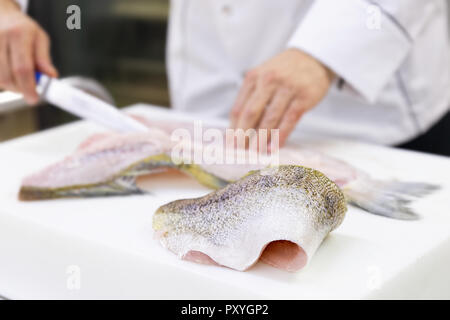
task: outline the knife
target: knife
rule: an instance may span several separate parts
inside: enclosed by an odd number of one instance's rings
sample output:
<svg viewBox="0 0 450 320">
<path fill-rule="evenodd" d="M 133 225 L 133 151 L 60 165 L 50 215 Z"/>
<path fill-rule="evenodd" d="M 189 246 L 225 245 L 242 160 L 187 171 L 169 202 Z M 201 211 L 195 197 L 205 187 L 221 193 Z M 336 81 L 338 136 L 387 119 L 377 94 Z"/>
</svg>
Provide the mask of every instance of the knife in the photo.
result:
<svg viewBox="0 0 450 320">
<path fill-rule="evenodd" d="M 41 98 L 57 107 L 77 116 L 83 119 L 89 120 L 115 131 L 124 132 L 142 132 L 149 131 L 147 127 L 138 121 L 128 116 L 115 107 L 93 96 L 88 94 L 83 91 L 66 84 L 55 78 L 48 77 L 48 76 L 36 71 L 36 81 L 37 85 L 36 89 Z"/>
</svg>

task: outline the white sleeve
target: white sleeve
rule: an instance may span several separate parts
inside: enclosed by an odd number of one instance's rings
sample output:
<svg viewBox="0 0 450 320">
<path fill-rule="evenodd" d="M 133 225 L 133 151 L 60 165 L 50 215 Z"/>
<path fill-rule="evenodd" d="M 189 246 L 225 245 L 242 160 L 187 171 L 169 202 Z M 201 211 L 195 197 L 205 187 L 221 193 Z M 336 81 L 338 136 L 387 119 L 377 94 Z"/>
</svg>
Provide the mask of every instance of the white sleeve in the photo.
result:
<svg viewBox="0 0 450 320">
<path fill-rule="evenodd" d="M 388 82 L 407 56 L 417 35 L 437 10 L 442 9 L 442 2 L 438 0 L 381 0 L 377 1 L 365 0 L 315 0 L 305 17 L 289 41 L 288 46 L 300 49 L 308 53 L 329 67 L 368 101 L 374 102 L 383 88 Z"/>
<path fill-rule="evenodd" d="M 28 4 L 28 0 L 15 0 L 19 5 L 21 7 L 22 11 L 26 11 L 27 9 Z"/>
</svg>

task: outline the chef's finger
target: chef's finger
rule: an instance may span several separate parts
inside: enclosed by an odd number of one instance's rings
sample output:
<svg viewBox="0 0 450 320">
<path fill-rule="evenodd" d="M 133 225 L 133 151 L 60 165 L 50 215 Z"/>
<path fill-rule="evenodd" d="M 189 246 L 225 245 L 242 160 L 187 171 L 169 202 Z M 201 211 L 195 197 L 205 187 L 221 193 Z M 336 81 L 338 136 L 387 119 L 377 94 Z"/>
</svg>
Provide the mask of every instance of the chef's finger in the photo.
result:
<svg viewBox="0 0 450 320">
<path fill-rule="evenodd" d="M 259 129 L 267 129 L 267 137 L 270 138 L 270 130 L 273 129 L 278 128 L 281 120 L 293 97 L 292 93 L 289 89 L 283 88 L 279 88 L 276 92 L 273 98 L 268 106 L 265 110 L 262 119 L 259 124 Z"/>
<path fill-rule="evenodd" d="M 23 95 L 28 103 L 31 104 L 38 102 L 39 98 L 36 89 L 34 70 L 35 62 L 34 64 L 33 41 L 33 33 L 25 30 L 19 33 L 16 33 L 14 38 L 11 38 L 10 45 L 10 56 L 14 81 L 16 86 Z"/>
<path fill-rule="evenodd" d="M 241 87 L 235 102 L 232 108 L 230 116 L 231 124 L 233 128 L 236 128 L 237 122 L 240 114 L 247 100 L 250 96 L 254 90 L 256 85 L 256 73 L 252 72 L 248 72 L 245 77 L 244 81 Z"/>
<path fill-rule="evenodd" d="M 289 105 L 289 106 L 282 118 L 279 127 L 279 146 L 282 147 L 285 143 L 290 134 L 295 128 L 298 122 L 306 110 L 302 105 L 300 100 L 294 99 Z"/>
<path fill-rule="evenodd" d="M 247 100 L 239 116 L 237 123 L 237 128 L 241 128 L 245 130 L 251 128 L 257 128 L 260 120 L 264 111 L 264 110 L 271 100 L 275 90 L 275 82 L 273 77 L 271 74 L 267 74 L 258 79 L 257 85 L 251 96 Z"/>
<path fill-rule="evenodd" d="M 0 88 L 3 89 L 10 90 L 14 89 L 13 81 L 10 68 L 9 61 L 8 47 L 7 43 L 7 39 L 5 35 L 0 34 Z"/>
<path fill-rule="evenodd" d="M 35 57 L 36 63 L 38 70 L 46 74 L 51 77 L 58 77 L 58 73 L 52 62 L 50 52 L 50 40 L 47 34 L 43 31 L 39 31 L 37 36 L 35 40 Z"/>
</svg>

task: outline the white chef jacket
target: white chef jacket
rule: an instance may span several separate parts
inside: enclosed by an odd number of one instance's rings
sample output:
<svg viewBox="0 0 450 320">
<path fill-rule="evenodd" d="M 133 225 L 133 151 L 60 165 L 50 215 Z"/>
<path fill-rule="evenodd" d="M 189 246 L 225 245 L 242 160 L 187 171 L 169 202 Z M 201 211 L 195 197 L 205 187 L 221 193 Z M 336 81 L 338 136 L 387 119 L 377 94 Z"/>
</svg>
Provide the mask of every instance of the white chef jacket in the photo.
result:
<svg viewBox="0 0 450 320">
<path fill-rule="evenodd" d="M 398 144 L 418 136 L 439 120 L 450 108 L 450 60 L 447 21 L 447 6 L 445 0 L 340 0 L 171 0 L 171 6 L 167 55 L 171 97 L 173 108 L 197 114 L 201 117 L 214 116 L 227 117 L 236 97 L 246 71 L 288 48 L 297 48 L 306 52 L 319 60 L 335 72 L 339 78 L 333 85 L 325 99 L 301 119 L 295 130 L 315 135 L 356 139 L 381 144 Z"/>
<path fill-rule="evenodd" d="M 198 113 L 199 117 L 227 117 L 236 97 L 246 71 L 288 48 L 298 48 L 315 57 L 335 72 L 339 77 L 320 104 L 304 116 L 297 126 L 296 131 L 321 136 L 341 137 L 382 144 L 396 144 L 407 141 L 426 131 L 450 109 L 450 50 L 447 25 L 447 5 L 445 0 L 222 0 L 171 0 L 167 54 L 169 79 L 172 107 L 192 113 Z M 17 0 L 24 9 L 28 0 Z"/>
<path fill-rule="evenodd" d="M 15 0 L 20 6 L 23 11 L 26 11 L 28 6 L 28 0 Z"/>
</svg>

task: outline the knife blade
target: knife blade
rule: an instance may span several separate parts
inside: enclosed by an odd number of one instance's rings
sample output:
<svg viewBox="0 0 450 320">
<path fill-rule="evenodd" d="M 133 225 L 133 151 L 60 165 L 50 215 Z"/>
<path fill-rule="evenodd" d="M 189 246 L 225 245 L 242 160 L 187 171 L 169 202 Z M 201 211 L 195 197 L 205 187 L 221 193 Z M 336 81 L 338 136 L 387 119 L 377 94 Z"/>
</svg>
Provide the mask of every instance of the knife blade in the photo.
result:
<svg viewBox="0 0 450 320">
<path fill-rule="evenodd" d="M 36 81 L 37 85 L 36 89 L 41 98 L 57 107 L 77 116 L 83 119 L 89 120 L 115 131 L 124 132 L 142 132 L 149 131 L 147 127 L 138 121 L 128 116 L 115 107 L 83 91 L 62 82 L 55 78 L 48 77 L 47 75 L 36 72 Z"/>
</svg>

